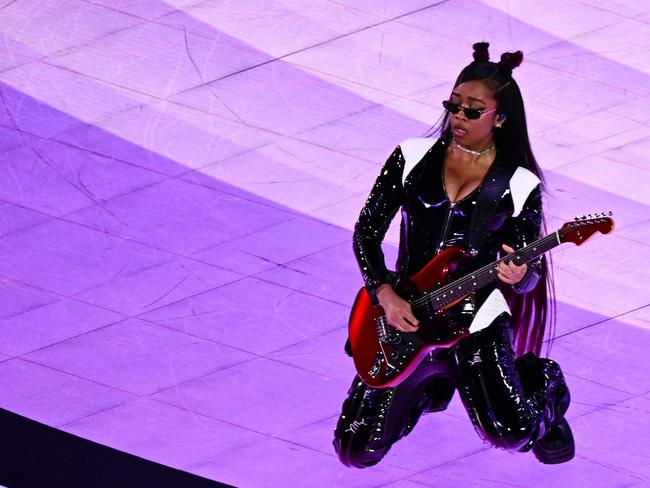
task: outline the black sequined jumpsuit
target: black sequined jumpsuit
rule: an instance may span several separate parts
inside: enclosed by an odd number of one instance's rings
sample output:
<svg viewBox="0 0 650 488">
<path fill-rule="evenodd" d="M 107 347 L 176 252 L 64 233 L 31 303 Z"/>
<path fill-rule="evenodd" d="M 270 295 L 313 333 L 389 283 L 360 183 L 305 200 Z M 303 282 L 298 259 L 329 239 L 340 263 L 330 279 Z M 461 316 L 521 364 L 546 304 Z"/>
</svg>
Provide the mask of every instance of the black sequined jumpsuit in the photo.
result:
<svg viewBox="0 0 650 488">
<path fill-rule="evenodd" d="M 514 361 L 510 315 L 496 311 L 488 324 L 474 324 L 471 335 L 454 348 L 432 354 L 402 383 L 395 388 L 375 389 L 367 386 L 355 375 L 335 431 L 334 445 L 340 460 L 348 466 L 365 467 L 378 463 L 393 443 L 411 431 L 422 412 L 445 410 L 456 389 L 479 435 L 493 445 L 510 450 L 528 451 L 544 430 L 552 390 L 564 382 L 557 363 L 525 355 Z M 445 191 L 443 167 L 447 144 L 439 139 L 411 170 L 403 183 L 405 160 L 400 145 L 388 158 L 360 214 L 354 233 L 354 251 L 364 278 L 365 286 L 376 305 L 375 289 L 382 283 L 394 283 L 398 277 L 414 275 L 439 252 L 450 246 L 467 247 L 471 219 L 482 185 L 459 201 L 451 202 Z M 514 188 L 508 188 L 499 199 L 486 236 L 474 263 L 478 267 L 496 260 L 502 243 L 518 248 L 539 238 L 542 216 L 542 192 L 538 184 L 526 196 L 524 204 L 515 212 Z M 483 288 L 451 309 L 450 318 L 469 328 L 481 307 L 496 288 L 496 284 Z M 401 208 L 400 242 L 396 272 L 387 271 L 380 245 L 392 219 Z M 539 279 L 539 262 L 530 262 L 524 279 L 514 286 L 517 293 L 524 293 L 535 287 Z M 485 182 L 500 161 L 498 155 L 486 176 Z"/>
</svg>

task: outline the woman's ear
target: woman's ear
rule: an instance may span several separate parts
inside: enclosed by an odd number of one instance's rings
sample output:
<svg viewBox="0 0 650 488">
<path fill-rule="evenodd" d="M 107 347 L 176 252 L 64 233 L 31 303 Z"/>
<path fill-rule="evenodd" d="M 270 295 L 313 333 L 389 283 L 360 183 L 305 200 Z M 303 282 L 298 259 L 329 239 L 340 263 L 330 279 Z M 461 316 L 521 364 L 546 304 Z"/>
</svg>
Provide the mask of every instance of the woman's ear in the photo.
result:
<svg viewBox="0 0 650 488">
<path fill-rule="evenodd" d="M 501 126 L 505 121 L 507 117 L 506 118 L 505 114 L 499 114 L 496 121 L 495 126 L 497 128 L 501 127 Z"/>
</svg>

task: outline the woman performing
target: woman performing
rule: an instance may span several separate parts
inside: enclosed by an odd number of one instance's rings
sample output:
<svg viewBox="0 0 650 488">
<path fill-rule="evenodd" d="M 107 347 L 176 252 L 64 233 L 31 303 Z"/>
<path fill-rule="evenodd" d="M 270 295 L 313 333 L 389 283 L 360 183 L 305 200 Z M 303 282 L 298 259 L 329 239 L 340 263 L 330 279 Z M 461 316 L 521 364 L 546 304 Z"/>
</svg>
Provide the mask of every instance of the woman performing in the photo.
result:
<svg viewBox="0 0 650 488">
<path fill-rule="evenodd" d="M 417 273 L 440 252 L 453 246 L 465 250 L 471 258 L 465 270 L 475 270 L 537 239 L 541 233 L 543 175 L 531 151 L 521 93 L 511 73 L 523 60 L 522 52 L 504 53 L 498 63 L 489 62 L 488 43 L 474 44 L 474 61 L 462 70 L 447 101 L 443 102 L 446 113 L 437 128 L 438 139 L 420 138 L 404 140 L 388 158 L 360 214 L 354 233 L 354 251 L 363 275 L 365 288 L 374 304 L 382 306 L 388 324 L 401 332 L 417 332 L 420 323 L 409 303 L 394 291 L 400 281 Z M 422 413 L 445 410 L 456 388 L 479 437 L 497 447 L 520 452 L 532 451 L 540 462 L 554 465 L 573 459 L 575 449 L 571 431 L 564 415 L 571 399 L 558 363 L 538 357 L 547 321 L 547 263 L 543 257 L 521 265 L 501 263 L 497 266 L 499 284 L 486 285 L 444 312 L 447 321 L 470 332 L 453 347 L 432 351 L 399 386 L 374 389 L 355 376 L 335 430 L 334 445 L 342 464 L 360 468 L 377 464 L 395 442 L 411 431 Z M 401 209 L 400 241 L 396 272 L 387 270 L 380 244 L 397 210 Z"/>
</svg>

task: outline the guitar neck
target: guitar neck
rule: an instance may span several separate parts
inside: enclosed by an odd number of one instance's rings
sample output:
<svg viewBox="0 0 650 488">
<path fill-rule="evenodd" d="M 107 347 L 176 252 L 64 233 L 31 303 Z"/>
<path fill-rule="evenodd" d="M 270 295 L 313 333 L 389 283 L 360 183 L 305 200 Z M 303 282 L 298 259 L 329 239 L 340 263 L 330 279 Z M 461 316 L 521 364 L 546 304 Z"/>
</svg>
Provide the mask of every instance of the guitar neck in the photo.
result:
<svg viewBox="0 0 650 488">
<path fill-rule="evenodd" d="M 435 309 L 439 309 L 497 280 L 498 274 L 496 267 L 499 263 L 506 261 L 511 261 L 518 265 L 529 262 L 560 244 L 561 242 L 559 231 L 556 231 L 522 248 L 455 281 L 424 295 L 421 299 L 427 299 Z"/>
</svg>

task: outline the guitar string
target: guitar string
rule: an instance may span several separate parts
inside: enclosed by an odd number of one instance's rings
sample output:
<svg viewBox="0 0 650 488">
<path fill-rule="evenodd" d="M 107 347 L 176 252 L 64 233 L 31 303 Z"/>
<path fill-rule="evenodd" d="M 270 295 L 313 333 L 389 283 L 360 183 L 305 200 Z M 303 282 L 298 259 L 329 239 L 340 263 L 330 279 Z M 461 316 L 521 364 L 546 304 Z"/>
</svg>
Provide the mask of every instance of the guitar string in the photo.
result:
<svg viewBox="0 0 650 488">
<path fill-rule="evenodd" d="M 444 295 L 448 293 L 451 295 L 461 281 L 461 287 L 471 281 L 479 281 L 483 278 L 487 277 L 486 272 L 492 273 L 495 268 L 494 264 L 498 264 L 510 258 L 512 259 L 523 256 L 532 249 L 535 253 L 537 247 L 544 247 L 560 236 L 565 237 L 567 232 L 575 230 L 575 228 L 584 226 L 586 224 L 605 223 L 608 219 L 604 219 L 588 222 L 582 222 L 568 226 L 550 234 L 529 245 L 503 257 L 494 263 L 485 266 L 471 273 L 472 279 L 467 275 L 430 293 L 426 294 L 422 297 L 411 302 L 411 305 L 421 309 L 421 305 L 426 305 L 430 298 L 434 295 L 442 293 Z M 537 255 L 543 254 L 562 242 L 555 243 L 551 246 Z M 531 257 L 528 261 L 535 259 Z"/>
<path fill-rule="evenodd" d="M 556 238 L 559 242 L 555 243 L 547 249 L 537 255 L 541 255 L 563 242 L 559 240 L 560 236 L 565 237 L 567 232 L 573 230 L 577 227 L 581 227 L 586 224 L 605 223 L 608 218 L 589 222 L 586 221 L 564 227 L 534 242 L 527 246 L 507 255 L 493 263 L 485 266 L 457 280 L 438 289 L 428 293 L 410 303 L 413 310 L 419 309 L 426 305 L 430 298 L 437 294 L 444 293 L 442 294 L 451 293 L 455 289 L 459 282 L 466 281 L 479 281 L 483 278 L 487 277 L 487 271 L 491 274 L 496 267 L 495 265 L 510 259 L 523 256 L 532 248 L 543 247 L 552 242 Z M 527 262 L 535 258 L 530 258 Z M 472 278 L 468 278 L 471 274 Z"/>
<path fill-rule="evenodd" d="M 562 228 L 521 249 L 514 252 L 513 255 L 509 254 L 498 260 L 495 263 L 489 264 L 470 274 L 474 277 L 470 279 L 468 274 L 453 283 L 448 284 L 411 302 L 411 306 L 420 309 L 428 304 L 431 297 L 436 294 L 441 294 L 445 295 L 448 293 L 451 295 L 459 282 L 468 281 L 479 281 L 487 276 L 487 271 L 491 275 L 496 265 L 509 259 L 514 259 L 519 256 L 523 256 L 535 245 L 535 249 L 538 247 L 544 247 L 556 238 L 560 236 L 565 237 L 567 232 L 582 225 L 578 224 L 566 228 Z M 538 254 L 543 254 L 562 242 L 559 242 Z M 466 282 L 460 285 L 461 289 Z"/>
<path fill-rule="evenodd" d="M 494 263 L 486 265 L 473 273 L 468 274 L 452 283 L 446 285 L 437 290 L 429 293 L 418 299 L 414 300 L 411 304 L 414 308 L 418 308 L 429 300 L 429 298 L 447 288 L 449 288 L 449 292 L 456 288 L 457 284 L 463 280 L 470 281 L 479 281 L 483 276 L 479 278 L 475 278 L 476 276 L 483 275 L 489 270 L 491 275 L 495 268 L 496 270 L 496 265 L 510 258 L 513 260 L 518 257 L 522 257 L 532 249 L 533 254 L 541 255 L 563 242 L 560 240 L 560 236 L 565 237 L 567 232 L 580 225 L 560 229 L 552 233 L 525 247 L 505 256 Z M 554 240 L 559 241 L 537 254 L 537 248 L 544 248 Z M 471 274 L 472 280 L 467 280 Z M 527 262 L 535 258 L 534 257 L 527 260 Z"/>
<path fill-rule="evenodd" d="M 469 281 L 479 281 L 483 278 L 487 277 L 492 273 L 495 268 L 495 265 L 518 256 L 507 255 L 495 262 L 487 265 L 470 274 L 476 278 L 471 278 L 467 275 L 461 278 L 454 283 L 448 284 L 426 295 L 411 302 L 411 307 L 421 308 L 422 305 L 426 305 L 429 300 L 431 295 L 436 294 L 452 294 L 458 285 L 458 283 L 464 280 Z M 557 233 L 552 233 L 539 240 L 539 241 L 517 251 L 514 254 L 520 253 L 519 256 L 523 256 L 530 247 L 536 244 L 536 247 L 543 247 L 555 239 Z M 547 251 L 543 251 L 541 254 Z"/>
</svg>

